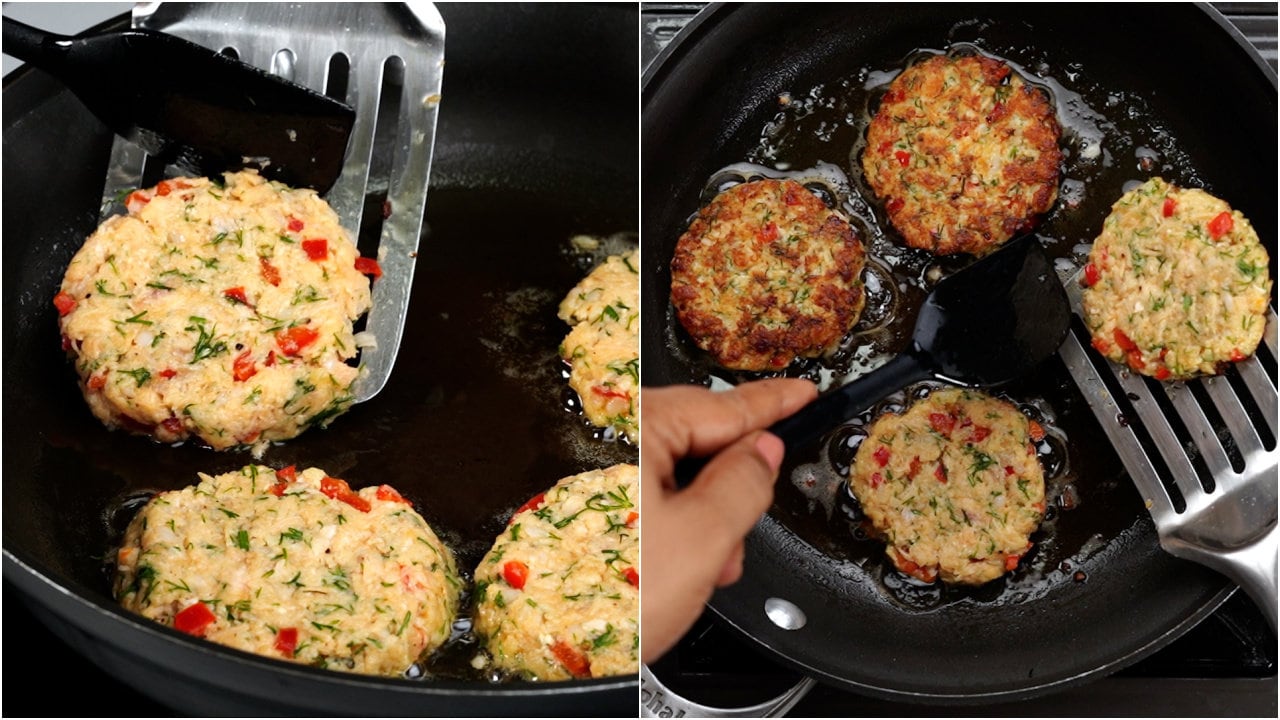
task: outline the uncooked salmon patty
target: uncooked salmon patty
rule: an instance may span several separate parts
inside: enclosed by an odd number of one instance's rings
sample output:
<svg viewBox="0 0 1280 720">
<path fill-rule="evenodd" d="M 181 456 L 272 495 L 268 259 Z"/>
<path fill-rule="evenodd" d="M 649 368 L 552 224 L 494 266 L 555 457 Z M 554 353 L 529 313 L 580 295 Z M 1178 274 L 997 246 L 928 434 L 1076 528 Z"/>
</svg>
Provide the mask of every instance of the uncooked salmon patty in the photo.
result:
<svg viewBox="0 0 1280 720">
<path fill-rule="evenodd" d="M 218 476 L 201 475 L 198 485 L 157 495 L 132 519 L 119 552 L 114 594 L 126 609 L 192 635 L 256 654 L 329 669 L 397 677 L 449 639 L 461 589 L 453 555 L 409 503 L 386 484 L 357 491 L 315 467 L 301 471 L 252 465 Z"/>
<path fill-rule="evenodd" d="M 866 299 L 862 277 L 866 251 L 848 221 L 795 181 L 767 179 L 736 185 L 718 194 L 696 217 L 678 241 L 671 264 L 671 298 L 678 320 L 696 344 L 724 368 L 754 371 L 779 370 L 798 358 L 820 357 L 833 351 L 859 318 Z"/>
<path fill-rule="evenodd" d="M 293 189 L 246 171 L 226 174 L 222 182 L 199 177 L 171 179 L 127 197 L 128 213 L 107 219 L 72 258 L 54 302 L 59 312 L 63 346 L 73 359 L 83 393 L 94 415 L 108 425 L 172 442 L 193 438 L 217 450 L 248 444 L 259 454 L 270 442 L 292 438 L 310 426 L 325 425 L 349 408 L 357 368 L 348 363 L 358 353 L 352 323 L 370 308 L 369 273 L 377 273 L 373 259 L 358 259 L 357 250 L 332 209 L 314 191 Z"/>
<path fill-rule="evenodd" d="M 884 204 L 888 218 L 909 246 L 943 255 L 959 253 L 982 255 L 998 247 L 1016 234 L 1032 227 L 1056 201 L 1062 155 L 1058 145 L 1060 130 L 1053 107 L 1045 92 L 1030 86 L 1004 62 L 978 55 L 934 55 L 905 69 L 890 84 L 869 127 L 861 161 L 867 182 Z"/>
<path fill-rule="evenodd" d="M 1084 318 L 1097 351 L 1137 372 L 1167 381 L 1221 373 L 1228 364 L 1252 355 L 1263 335 L 1272 284 L 1269 273 L 1269 255 L 1249 221 L 1225 202 L 1200 189 L 1181 189 L 1155 177 L 1124 194 L 1115 204 L 1093 246 L 1082 277 Z"/>
<path fill-rule="evenodd" d="M 559 354 L 570 367 L 569 384 L 579 395 L 585 415 L 594 426 L 614 429 L 636 443 L 639 439 L 638 409 L 639 401 L 639 295 L 638 250 L 624 255 L 610 256 L 569 292 L 560 304 L 558 316 L 573 327 L 559 348 Z"/>
<path fill-rule="evenodd" d="M 914 403 L 902 414 L 887 414 L 875 420 L 855 456 L 849 483 L 874 531 L 887 542 L 886 553 L 899 570 L 929 583 L 940 577 L 945 583 L 979 585 L 1013 570 L 1031 545 L 1029 538 L 1042 520 L 1045 504 L 1044 474 L 1031 441 L 1031 422 L 1010 403 L 975 391 L 943 388 Z"/>
<path fill-rule="evenodd" d="M 484 640 L 489 660 L 498 668 L 530 679 L 549 680 L 635 674 L 639 667 L 639 502 L 638 469 L 635 465 L 621 464 L 568 477 L 518 509 L 475 571 L 475 630 Z"/>
</svg>

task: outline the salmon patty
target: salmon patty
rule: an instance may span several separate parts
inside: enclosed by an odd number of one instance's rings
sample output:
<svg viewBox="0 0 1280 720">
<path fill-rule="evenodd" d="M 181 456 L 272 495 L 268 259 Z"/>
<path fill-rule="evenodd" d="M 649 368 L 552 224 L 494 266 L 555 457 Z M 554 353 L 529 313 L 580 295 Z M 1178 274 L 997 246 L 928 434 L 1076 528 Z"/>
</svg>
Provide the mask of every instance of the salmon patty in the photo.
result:
<svg viewBox="0 0 1280 720">
<path fill-rule="evenodd" d="M 767 179 L 736 185 L 723 192 L 702 209 L 678 241 L 671 264 L 672 277 L 671 298 L 678 319 L 695 343 L 720 365 L 728 369 L 758 371 L 782 369 L 797 358 L 819 357 L 834 351 L 859 318 L 866 299 L 862 277 L 866 251 L 848 221 L 795 181 Z"/>
<path fill-rule="evenodd" d="M 568 293 L 559 306 L 558 316 L 573 327 L 559 347 L 559 355 L 570 367 L 569 385 L 578 393 L 586 417 L 594 426 L 613 429 L 633 442 L 639 442 L 638 406 L 639 402 L 639 295 L 638 250 L 624 255 L 610 256 Z"/>
<path fill-rule="evenodd" d="M 358 352 L 352 324 L 369 309 L 371 260 L 362 258 L 335 213 L 314 191 L 293 189 L 246 171 L 226 174 L 223 180 L 178 177 L 129 195 L 127 213 L 107 219 L 72 258 L 55 299 L 64 348 L 72 358 L 91 412 L 110 428 L 121 428 L 169 443 L 193 438 L 215 450 L 251 445 L 258 456 L 270 442 L 291 439 L 310 426 L 325 425 L 349 408 L 358 370 L 351 362 Z"/>
<path fill-rule="evenodd" d="M 1010 403 L 973 390 L 941 389 L 914 403 L 903 414 L 886 414 L 875 421 L 856 453 L 848 482 L 876 534 L 887 542 L 886 553 L 899 570 L 926 582 L 977 585 L 990 581 L 1013 569 L 1031 546 L 1029 537 L 1038 527 L 1046 507 L 1043 471 L 1031 441 L 1031 422 Z"/>
<path fill-rule="evenodd" d="M 251 465 L 217 476 L 201 475 L 198 485 L 154 496 L 131 521 L 119 552 L 113 593 L 126 609 L 186 633 L 247 652 L 308 665 L 363 674 L 399 676 L 449 638 L 462 590 L 452 553 L 408 502 L 388 485 L 355 490 L 316 467 L 300 471 Z"/>
<path fill-rule="evenodd" d="M 517 510 L 475 572 L 476 611 L 474 624 L 495 667 L 532 679 L 551 680 L 636 674 L 639 668 L 639 500 L 638 469 L 636 465 L 621 464 L 568 477 Z"/>
<path fill-rule="evenodd" d="M 1115 204 L 1091 250 L 1082 278 L 1084 320 L 1092 335 L 1094 348 L 1114 361 L 1159 380 L 1176 380 L 1221 373 L 1229 364 L 1252 356 L 1263 336 L 1272 284 L 1269 272 L 1269 255 L 1247 218 L 1221 200 L 1200 189 L 1182 189 L 1155 177 L 1124 194 Z"/>
<path fill-rule="evenodd" d="M 961 253 L 984 255 L 1037 223 L 1039 216 L 1049 210 L 1056 201 L 1062 155 L 1058 146 L 1060 129 L 1052 104 L 1044 91 L 1030 86 L 1004 62 L 979 55 L 934 55 L 907 68 L 892 81 L 869 128 L 861 162 L 868 183 L 883 204 L 889 220 L 909 246 L 942 255 Z"/>
</svg>

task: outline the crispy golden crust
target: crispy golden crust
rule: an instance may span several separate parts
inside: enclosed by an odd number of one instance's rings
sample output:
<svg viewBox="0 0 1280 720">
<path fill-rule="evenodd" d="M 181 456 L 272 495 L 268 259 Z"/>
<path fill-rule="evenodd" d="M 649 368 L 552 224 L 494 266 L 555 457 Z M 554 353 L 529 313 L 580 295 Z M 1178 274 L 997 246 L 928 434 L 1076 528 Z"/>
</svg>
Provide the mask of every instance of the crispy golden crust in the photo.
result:
<svg viewBox="0 0 1280 720">
<path fill-rule="evenodd" d="M 1031 228 L 1056 200 L 1061 156 L 1058 144 L 1060 129 L 1051 103 L 1045 93 L 1028 85 L 1004 63 L 987 57 L 935 55 L 906 69 L 891 83 L 868 130 L 866 147 L 861 159 L 867 181 L 884 204 L 889 219 L 909 246 L 941 254 L 967 253 L 979 255 L 992 251 L 1019 232 Z"/>
<path fill-rule="evenodd" d="M 1252 356 L 1262 338 L 1271 291 L 1268 254 L 1249 221 L 1225 202 L 1200 189 L 1181 189 L 1155 177 L 1117 199 L 1093 247 L 1082 278 L 1084 319 L 1092 335 L 1094 348 L 1114 361 L 1161 380 L 1176 380 L 1221 373 L 1231 363 Z"/>
<path fill-rule="evenodd" d="M 850 485 L 876 534 L 887 541 L 886 553 L 899 570 L 930 583 L 939 577 L 946 583 L 976 585 L 995 579 L 1014 567 L 1030 547 L 1029 536 L 1039 525 L 1046 504 L 1043 471 L 1031 442 L 1030 422 L 1010 403 L 973 390 L 940 389 L 902 413 L 878 417 L 858 450 L 850 475 Z"/>
<path fill-rule="evenodd" d="M 798 182 L 768 179 L 737 185 L 716 196 L 697 216 L 678 242 L 672 261 L 672 301 L 680 322 L 696 343 L 721 365 L 730 369 L 758 371 L 783 368 L 797 357 L 815 357 L 830 352 L 859 319 L 865 300 L 862 276 L 866 251 L 850 225 Z"/>
</svg>

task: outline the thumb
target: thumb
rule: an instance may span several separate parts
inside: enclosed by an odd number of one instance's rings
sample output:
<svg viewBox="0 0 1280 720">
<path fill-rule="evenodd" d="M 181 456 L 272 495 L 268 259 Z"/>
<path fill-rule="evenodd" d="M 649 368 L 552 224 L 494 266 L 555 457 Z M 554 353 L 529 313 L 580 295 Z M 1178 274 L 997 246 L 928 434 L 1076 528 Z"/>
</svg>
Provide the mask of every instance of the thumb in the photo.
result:
<svg viewBox="0 0 1280 720">
<path fill-rule="evenodd" d="M 774 483 L 784 455 L 784 444 L 778 437 L 764 430 L 749 434 L 720 451 L 705 467 L 688 488 L 676 496 L 681 500 L 698 506 L 708 532 L 711 555 L 719 564 L 730 560 L 733 551 L 772 503 Z"/>
</svg>

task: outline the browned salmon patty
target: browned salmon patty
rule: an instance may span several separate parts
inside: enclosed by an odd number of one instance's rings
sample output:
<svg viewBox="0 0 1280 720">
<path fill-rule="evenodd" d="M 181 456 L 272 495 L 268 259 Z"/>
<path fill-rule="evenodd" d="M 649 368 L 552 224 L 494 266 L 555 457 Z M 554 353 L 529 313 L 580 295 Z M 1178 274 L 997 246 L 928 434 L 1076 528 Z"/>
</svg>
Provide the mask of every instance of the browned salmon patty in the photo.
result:
<svg viewBox="0 0 1280 720">
<path fill-rule="evenodd" d="M 671 297 L 678 319 L 695 343 L 728 369 L 756 371 L 782 369 L 798 357 L 817 357 L 831 352 L 859 319 L 865 300 L 862 272 L 865 264 L 865 249 L 849 223 L 796 181 L 767 179 L 737 185 L 717 195 L 698 215 L 678 241 L 671 264 L 672 276 Z"/>
<path fill-rule="evenodd" d="M 1056 201 L 1062 155 L 1058 147 L 1060 127 L 1045 91 L 1029 86 L 1003 62 L 988 57 L 935 55 L 906 69 L 892 81 L 869 128 L 861 160 L 866 179 L 884 206 L 889 219 L 908 245 L 942 255 L 961 253 L 984 255 L 1019 233 L 1033 226 Z"/>
<path fill-rule="evenodd" d="M 929 583 L 940 577 L 945 583 L 975 585 L 988 582 L 1015 568 L 1030 546 L 1029 538 L 1042 520 L 1045 504 L 1043 469 L 1033 448 L 1031 422 L 1009 402 L 973 390 L 947 389 L 935 391 L 900 414 L 887 414 L 877 419 L 857 451 L 848 482 L 877 535 L 887 541 L 886 554 L 898 569 Z"/>
</svg>

